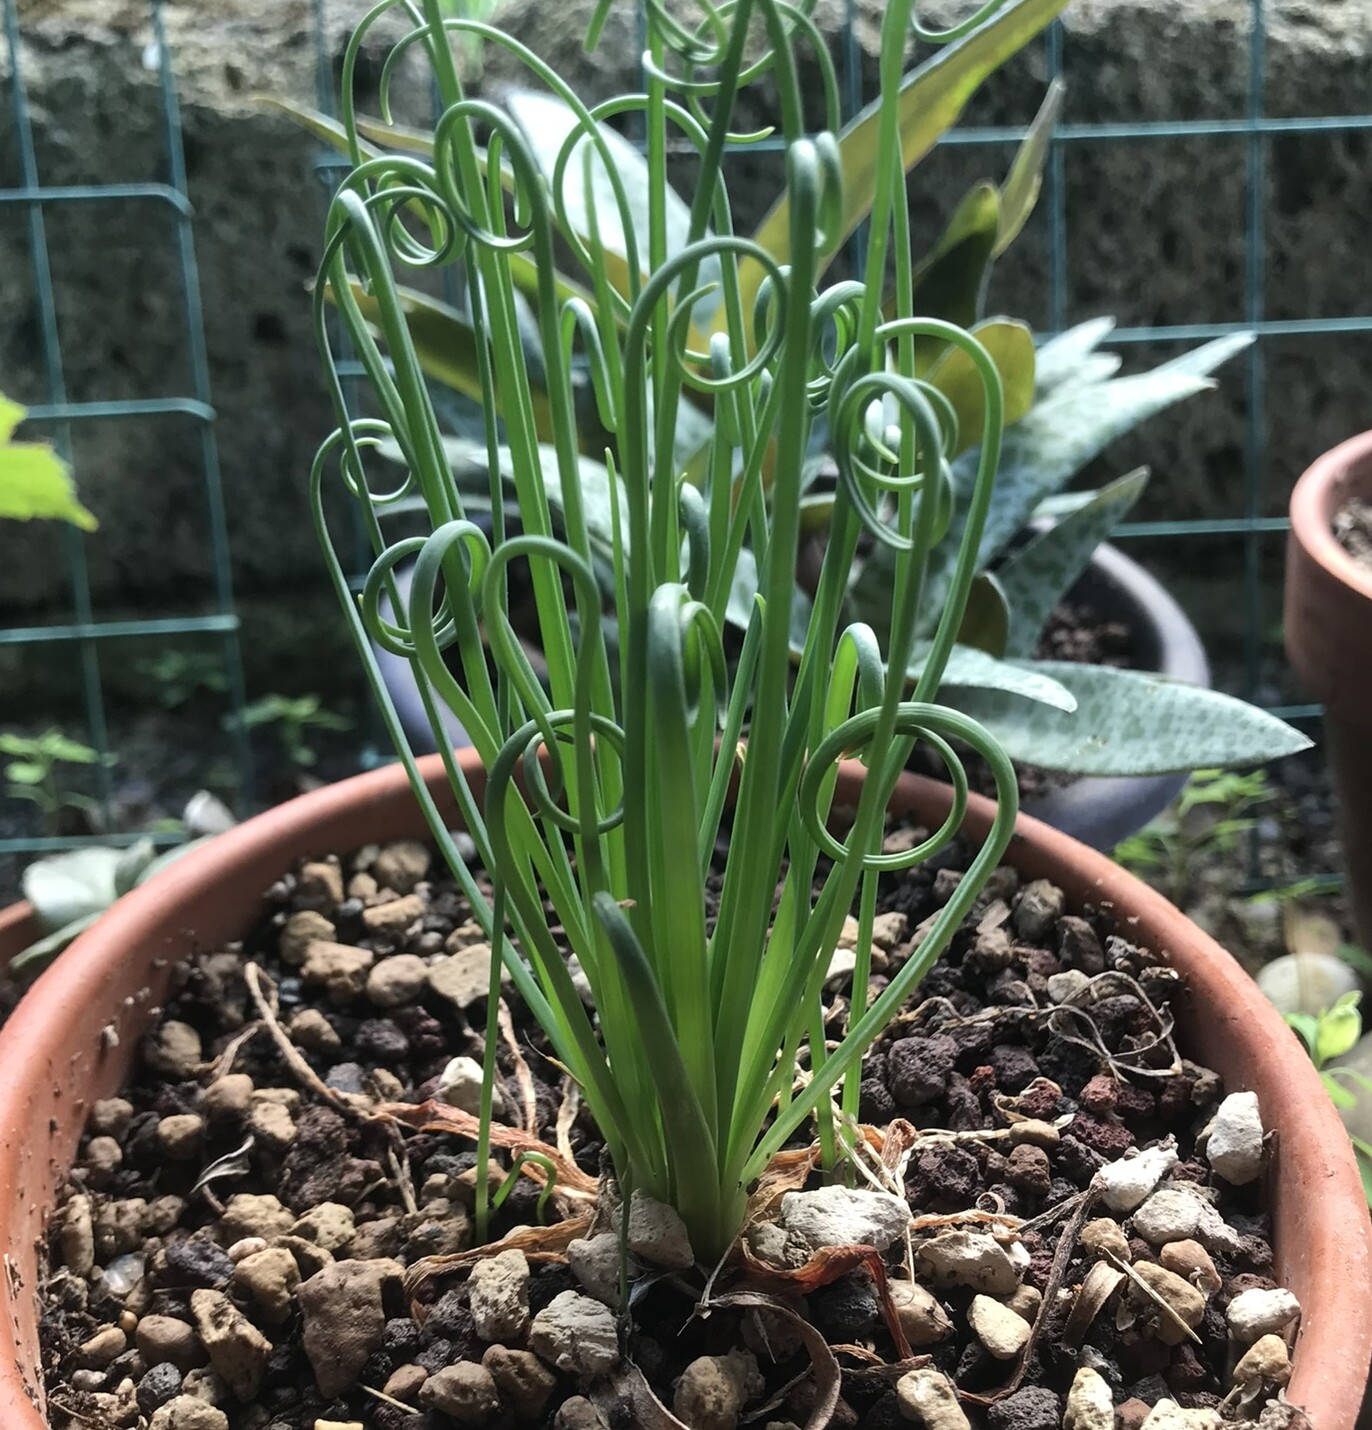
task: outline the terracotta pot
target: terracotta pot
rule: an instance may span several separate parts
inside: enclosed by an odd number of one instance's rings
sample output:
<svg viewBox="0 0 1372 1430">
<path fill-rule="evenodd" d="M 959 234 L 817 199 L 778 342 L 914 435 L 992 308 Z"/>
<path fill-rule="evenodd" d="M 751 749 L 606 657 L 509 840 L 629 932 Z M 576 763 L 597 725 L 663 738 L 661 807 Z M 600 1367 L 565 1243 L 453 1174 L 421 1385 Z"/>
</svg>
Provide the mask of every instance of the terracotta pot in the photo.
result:
<svg viewBox="0 0 1372 1430">
<path fill-rule="evenodd" d="M 13 958 L 41 936 L 41 932 L 33 915 L 32 907 L 24 900 L 0 909 L 0 970 L 6 969 Z"/>
<path fill-rule="evenodd" d="M 1332 525 L 1335 514 L 1352 498 L 1372 499 L 1372 431 L 1346 441 L 1320 457 L 1297 482 L 1290 500 L 1291 529 L 1287 549 L 1284 634 L 1288 658 L 1311 694 L 1325 706 L 1324 745 L 1333 777 L 1352 906 L 1359 942 L 1372 948 L 1372 571 L 1357 564 L 1334 539 Z"/>
<path fill-rule="evenodd" d="M 299 858 L 423 832 L 420 814 L 400 766 L 390 766 L 299 798 L 230 830 L 125 897 L 41 976 L 0 1035 L 0 1127 L 0 1231 L 9 1273 L 0 1280 L 0 1424 L 7 1430 L 43 1430 L 37 1325 L 40 1246 L 55 1193 L 73 1160 L 86 1111 L 95 1099 L 113 1094 L 127 1074 L 138 1039 L 163 997 L 172 963 L 195 948 L 212 947 L 245 934 L 260 916 L 262 891 Z M 1166 951 L 1193 994 L 1180 1028 L 1188 1050 L 1221 1073 L 1230 1089 L 1256 1089 L 1266 1123 L 1277 1130 L 1272 1168 L 1277 1276 L 1305 1307 L 1289 1398 L 1308 1409 L 1317 1430 L 1352 1430 L 1372 1348 L 1372 1234 L 1349 1144 L 1330 1102 L 1294 1036 L 1234 961 L 1161 897 L 1105 858 L 1033 819 L 1021 818 L 1009 858 L 1026 877 L 1047 877 L 1063 887 L 1074 907 L 1095 904 L 1130 938 Z M 929 823 L 941 822 L 949 806 L 947 787 L 906 775 L 892 805 Z M 456 819 L 439 760 L 421 764 L 445 818 Z M 988 802 L 972 797 L 964 828 L 972 838 L 983 837 L 993 812 Z M 860 767 L 844 766 L 837 798 L 855 803 Z"/>
</svg>

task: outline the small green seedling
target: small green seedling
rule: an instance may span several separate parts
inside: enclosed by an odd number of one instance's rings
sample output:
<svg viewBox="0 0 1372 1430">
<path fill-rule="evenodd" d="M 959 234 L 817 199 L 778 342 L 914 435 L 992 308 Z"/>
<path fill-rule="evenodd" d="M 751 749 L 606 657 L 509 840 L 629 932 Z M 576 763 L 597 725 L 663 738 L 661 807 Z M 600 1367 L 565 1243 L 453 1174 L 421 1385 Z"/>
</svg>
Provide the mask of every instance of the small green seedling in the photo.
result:
<svg viewBox="0 0 1372 1430">
<path fill-rule="evenodd" d="M 201 695 L 218 695 L 227 692 L 228 681 L 222 660 L 212 652 L 171 648 L 137 664 L 136 671 L 154 683 L 158 700 L 165 709 L 172 710 L 185 706 Z"/>
<path fill-rule="evenodd" d="M 248 729 L 270 727 L 276 731 L 284 757 L 293 766 L 303 769 L 311 768 L 319 756 L 308 738 L 311 731 L 344 731 L 351 728 L 353 722 L 342 714 L 325 708 L 319 696 L 312 693 L 294 698 L 273 692 L 248 705 L 239 716 L 229 716 L 225 723 L 231 729 L 237 719 Z"/>
<path fill-rule="evenodd" d="M 97 801 L 66 786 L 66 778 L 70 767 L 111 766 L 117 761 L 113 754 L 105 754 L 69 738 L 55 727 L 34 738 L 6 732 L 0 735 L 0 755 L 11 757 L 4 768 L 5 797 L 30 801 L 38 806 L 46 830 L 54 832 L 63 809 L 92 811 L 99 807 Z"/>
<path fill-rule="evenodd" d="M 1112 854 L 1117 863 L 1162 887 L 1174 902 L 1182 903 L 1186 899 L 1197 862 L 1232 855 L 1238 848 L 1241 840 L 1255 825 L 1255 811 L 1275 796 L 1266 772 L 1260 769 L 1247 774 L 1217 769 L 1203 769 L 1196 772 L 1172 806 L 1138 833 L 1117 844 Z"/>
<path fill-rule="evenodd" d="M 1360 991 L 1352 991 L 1343 995 L 1329 1008 L 1316 1015 L 1289 1012 L 1283 1016 L 1305 1045 L 1327 1092 L 1336 1107 L 1342 1111 L 1356 1107 L 1358 1100 L 1353 1088 L 1363 1093 L 1372 1092 L 1372 1079 L 1352 1068 L 1328 1066 L 1333 1060 L 1350 1052 L 1361 1037 Z M 1350 1133 L 1366 1195 L 1372 1206 L 1372 1144 Z"/>
</svg>

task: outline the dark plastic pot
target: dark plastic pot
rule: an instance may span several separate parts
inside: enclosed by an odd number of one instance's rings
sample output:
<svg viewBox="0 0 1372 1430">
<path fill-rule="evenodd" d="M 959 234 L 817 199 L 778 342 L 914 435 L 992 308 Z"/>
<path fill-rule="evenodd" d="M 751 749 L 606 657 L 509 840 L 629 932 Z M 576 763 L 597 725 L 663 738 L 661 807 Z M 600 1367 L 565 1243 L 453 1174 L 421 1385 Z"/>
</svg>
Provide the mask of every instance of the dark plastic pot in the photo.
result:
<svg viewBox="0 0 1372 1430">
<path fill-rule="evenodd" d="M 1123 623 L 1132 634 L 1131 663 L 1137 669 L 1158 672 L 1174 679 L 1208 688 L 1211 673 L 1203 647 L 1187 616 L 1159 582 L 1114 546 L 1102 544 L 1071 593 L 1108 621 Z M 1178 794 L 1189 776 L 1182 774 L 1146 777 L 1085 777 L 1052 789 L 1026 804 L 1026 811 L 1095 849 L 1109 850 L 1161 813 Z M 436 747 L 409 662 L 377 648 L 382 673 L 406 733 L 416 753 L 431 753 Z M 471 744 L 453 714 L 444 707 L 442 713 L 445 730 L 456 749 Z M 408 599 L 411 567 L 398 574 L 403 599 Z"/>
<path fill-rule="evenodd" d="M 1334 784 L 1342 844 L 1357 935 L 1362 946 L 1372 948 L 1372 573 L 1349 557 L 1333 535 L 1333 517 L 1352 498 L 1372 501 L 1372 432 L 1366 432 L 1325 453 L 1301 476 L 1291 496 L 1283 630 L 1288 658 L 1311 694 L 1325 706 L 1323 741 Z"/>
<path fill-rule="evenodd" d="M 0 1033 L 0 1243 L 7 1271 L 0 1283 L 0 1425 L 6 1430 L 45 1430 L 38 1332 L 41 1249 L 57 1190 L 71 1167 L 89 1106 L 120 1087 L 180 957 L 244 937 L 262 915 L 262 891 L 300 858 L 423 833 L 423 820 L 402 768 L 391 765 L 280 805 L 208 842 L 123 898 L 43 973 Z M 1161 896 L 1103 856 L 1022 815 L 1007 857 L 1025 878 L 1046 878 L 1063 888 L 1073 909 L 1095 906 L 1128 939 L 1165 951 L 1189 988 L 1177 1011 L 1183 1048 L 1220 1072 L 1230 1090 L 1253 1089 L 1274 1136 L 1268 1183 L 1273 1214 L 1275 1278 L 1294 1292 L 1303 1309 L 1287 1398 L 1307 1411 L 1315 1430 L 1353 1430 L 1372 1348 L 1372 1230 L 1350 1144 L 1316 1072 L 1295 1036 L 1234 959 Z M 906 774 L 896 789 L 891 808 L 934 827 L 948 815 L 950 787 Z M 439 758 L 420 766 L 443 816 L 456 824 L 457 812 Z M 990 802 L 972 795 L 962 829 L 972 840 L 984 839 L 994 812 Z M 853 805 L 860 795 L 861 766 L 842 765 L 836 799 Z M 470 752 L 462 757 L 479 795 L 482 774 Z"/>
<path fill-rule="evenodd" d="M 1135 669 L 1157 672 L 1175 680 L 1209 688 L 1210 668 L 1198 634 L 1182 608 L 1156 579 L 1116 547 L 1103 543 L 1072 592 L 1072 599 L 1084 602 L 1103 619 L 1124 624 L 1131 633 L 1131 663 Z M 1055 788 L 1026 803 L 1026 812 L 1097 850 L 1109 850 L 1161 813 L 1177 796 L 1190 776 L 1183 773 L 1144 777 L 1084 777 Z"/>
</svg>

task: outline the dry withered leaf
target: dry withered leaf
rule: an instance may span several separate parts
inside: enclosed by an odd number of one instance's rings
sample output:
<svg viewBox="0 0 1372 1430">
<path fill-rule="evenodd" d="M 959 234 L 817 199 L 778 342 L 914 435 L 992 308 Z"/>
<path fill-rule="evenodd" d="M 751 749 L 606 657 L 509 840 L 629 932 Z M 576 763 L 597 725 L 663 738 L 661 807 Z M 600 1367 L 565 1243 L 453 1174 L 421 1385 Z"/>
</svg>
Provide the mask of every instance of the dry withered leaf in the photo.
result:
<svg viewBox="0 0 1372 1430">
<path fill-rule="evenodd" d="M 715 1298 L 710 1304 L 713 1309 L 763 1309 L 788 1321 L 803 1342 L 811 1358 L 815 1382 L 815 1400 L 804 1430 L 824 1430 L 829 1425 L 838 1401 L 841 1380 L 840 1369 L 831 1349 L 817 1329 L 785 1302 L 771 1296 L 749 1292 L 738 1292 Z M 886 1294 L 884 1274 L 878 1284 L 879 1292 L 885 1301 Z M 899 1349 L 903 1358 L 911 1355 L 907 1345 Z"/>
<path fill-rule="evenodd" d="M 556 1169 L 555 1194 L 585 1201 L 594 1199 L 599 1181 L 581 1169 L 574 1160 L 563 1155 L 561 1151 L 520 1130 L 493 1122 L 490 1128 L 490 1146 L 507 1150 L 517 1155 L 522 1152 L 535 1153 L 548 1159 Z M 476 1141 L 480 1125 L 477 1117 L 458 1108 L 433 1101 L 420 1104 L 391 1103 L 380 1106 L 376 1113 L 422 1131 L 441 1131 Z M 526 1162 L 521 1165 L 520 1172 L 542 1187 L 546 1179 L 546 1169 L 537 1163 Z"/>
<path fill-rule="evenodd" d="M 748 1246 L 746 1239 L 740 1239 L 738 1248 L 749 1286 L 780 1296 L 803 1296 L 830 1284 L 864 1265 L 873 1279 L 884 1321 L 901 1358 L 913 1355 L 890 1297 L 885 1265 L 879 1253 L 871 1246 L 851 1245 L 821 1248 L 803 1266 L 794 1269 L 778 1267 L 757 1258 Z M 732 1298 L 727 1296 L 710 1298 L 705 1309 L 711 1309 Z M 733 1293 L 732 1299 L 754 1293 L 750 1290 Z"/>
<path fill-rule="evenodd" d="M 1096 1261 L 1076 1291 L 1071 1309 L 1062 1334 L 1062 1340 L 1065 1347 L 1072 1349 L 1079 1347 L 1091 1325 L 1106 1303 L 1126 1278 L 1123 1272 L 1103 1261 Z"/>
<path fill-rule="evenodd" d="M 412 1297 L 421 1285 L 433 1276 L 457 1271 L 508 1250 L 521 1250 L 530 1262 L 565 1262 L 567 1244 L 588 1232 L 592 1219 L 589 1213 L 546 1226 L 524 1225 L 517 1227 L 500 1239 L 482 1246 L 444 1256 L 422 1258 L 408 1269 L 405 1279 L 406 1293 Z"/>
</svg>

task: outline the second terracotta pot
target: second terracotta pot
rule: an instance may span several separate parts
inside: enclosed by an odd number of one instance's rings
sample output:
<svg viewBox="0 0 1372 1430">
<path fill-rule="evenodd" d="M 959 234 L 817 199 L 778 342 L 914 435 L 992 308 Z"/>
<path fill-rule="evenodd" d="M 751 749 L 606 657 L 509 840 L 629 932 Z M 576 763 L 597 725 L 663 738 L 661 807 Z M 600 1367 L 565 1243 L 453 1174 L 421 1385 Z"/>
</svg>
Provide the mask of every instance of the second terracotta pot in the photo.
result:
<svg viewBox="0 0 1372 1430">
<path fill-rule="evenodd" d="M 400 766 L 391 766 L 315 792 L 248 821 L 182 859 L 121 900 L 43 974 L 0 1034 L 0 1239 L 8 1273 L 0 1282 L 0 1425 L 6 1430 L 45 1430 L 37 1318 L 47 1220 L 75 1154 L 90 1103 L 113 1093 L 126 1078 L 140 1037 L 163 999 L 175 960 L 244 936 L 262 916 L 262 891 L 301 858 L 424 833 L 420 812 Z M 1027 878 L 1047 878 L 1062 887 L 1075 910 L 1093 906 L 1124 936 L 1165 953 L 1189 986 L 1189 1005 L 1181 1011 L 1179 1034 L 1186 1050 L 1221 1073 L 1229 1090 L 1254 1089 L 1274 1138 L 1270 1175 L 1277 1279 L 1294 1291 L 1304 1309 L 1287 1396 L 1306 1409 L 1316 1430 L 1352 1430 L 1372 1353 L 1372 1235 L 1349 1143 L 1313 1068 L 1294 1036 L 1232 958 L 1155 892 L 1103 857 L 1033 819 L 1021 817 L 1007 859 Z M 951 796 L 947 787 L 906 775 L 898 786 L 891 808 L 932 825 L 943 822 Z M 443 816 L 456 824 L 456 811 L 437 756 L 421 765 Z M 963 828 L 972 839 L 984 838 L 994 809 L 974 795 Z M 855 804 L 863 771 L 857 764 L 843 766 L 837 799 Z M 479 790 L 481 775 L 470 754 L 464 757 Z"/>
<path fill-rule="evenodd" d="M 1284 633 L 1288 658 L 1312 696 L 1325 706 L 1323 742 L 1333 778 L 1351 902 L 1359 943 L 1372 949 L 1372 571 L 1353 560 L 1333 536 L 1333 521 L 1339 510 L 1355 497 L 1372 502 L 1372 432 L 1367 432 L 1326 452 L 1303 474 L 1293 491 L 1290 504 L 1291 529 L 1287 549 Z"/>
</svg>

